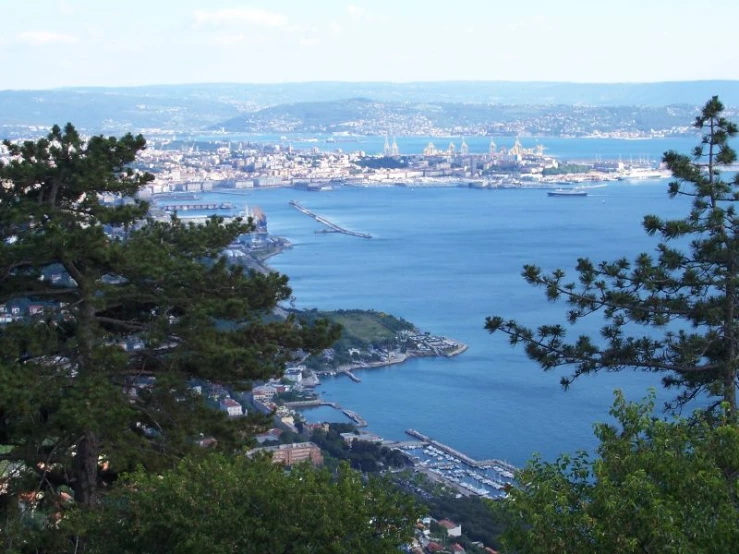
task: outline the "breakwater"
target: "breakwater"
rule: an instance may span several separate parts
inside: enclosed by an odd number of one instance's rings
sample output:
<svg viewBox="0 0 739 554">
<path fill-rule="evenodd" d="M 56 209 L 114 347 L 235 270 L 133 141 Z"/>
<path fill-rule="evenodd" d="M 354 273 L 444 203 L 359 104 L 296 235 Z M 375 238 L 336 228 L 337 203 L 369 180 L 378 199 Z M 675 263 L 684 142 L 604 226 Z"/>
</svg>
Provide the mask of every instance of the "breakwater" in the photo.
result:
<svg viewBox="0 0 739 554">
<path fill-rule="evenodd" d="M 319 232 L 335 232 L 367 239 L 371 239 L 373 237 L 369 234 L 352 231 L 339 226 L 323 217 L 305 208 L 295 201 L 290 201 L 289 204 L 301 212 L 307 215 L 328 228 L 328 229 Z"/>
<path fill-rule="evenodd" d="M 324 406 L 329 406 L 341 412 L 354 422 L 359 427 L 366 427 L 369 423 L 357 413 L 351 410 L 343 408 L 336 402 L 326 401 L 317 399 L 315 400 L 289 402 L 285 402 L 284 405 L 290 408 L 304 408 Z"/>
<path fill-rule="evenodd" d="M 506 470 L 512 473 L 516 471 L 516 467 L 505 461 L 498 459 L 476 460 L 464 454 L 449 446 L 439 442 L 413 429 L 407 429 L 406 433 L 442 451 L 455 457 L 471 467 L 476 468 L 485 468 L 493 466 L 497 466 Z"/>
<path fill-rule="evenodd" d="M 222 202 L 214 203 L 185 204 L 158 204 L 159 208 L 165 211 L 188 211 L 220 210 L 229 210 L 233 209 L 233 204 L 230 202 Z"/>
</svg>

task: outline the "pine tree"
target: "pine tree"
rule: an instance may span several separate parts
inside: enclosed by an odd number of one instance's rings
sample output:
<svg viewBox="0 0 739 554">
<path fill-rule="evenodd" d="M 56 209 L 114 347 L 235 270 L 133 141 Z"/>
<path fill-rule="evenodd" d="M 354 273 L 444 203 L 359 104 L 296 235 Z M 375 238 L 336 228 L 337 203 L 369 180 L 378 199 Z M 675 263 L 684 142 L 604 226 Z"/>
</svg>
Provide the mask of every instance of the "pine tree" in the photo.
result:
<svg viewBox="0 0 739 554">
<path fill-rule="evenodd" d="M 296 350 L 324 348 L 337 338 L 337 329 L 323 322 L 308 327 L 292 318 L 280 319 L 271 315 L 278 302 L 291 298 L 286 277 L 275 273 L 261 275 L 227 263 L 220 253 L 231 241 L 251 229 L 249 221 L 228 222 L 215 218 L 200 226 L 176 220 L 162 223 L 147 219 L 148 205 L 134 196 L 154 176 L 134 169 L 137 154 L 146 147 L 144 138 L 128 134 L 121 138 L 96 136 L 84 141 L 70 123 L 63 130 L 55 126 L 46 139 L 20 144 L 4 143 L 12 161 L 0 167 L 0 302 L 8 311 L 15 307 L 31 313 L 0 327 L 0 475 L 4 506 L 29 494 L 53 511 L 67 491 L 79 505 L 96 505 L 101 489 L 119 473 L 141 465 L 154 470 L 173 466 L 184 454 L 201 450 L 196 441 L 202 435 L 216 437 L 218 449 L 229 451 L 248 438 L 259 421 L 250 417 L 231 420 L 207 406 L 188 386 L 196 378 L 225 385 L 244 386 L 252 380 L 278 375 Z M 118 201 L 112 204 L 103 201 L 104 196 Z"/>
<path fill-rule="evenodd" d="M 533 329 L 497 316 L 488 318 L 485 326 L 491 333 L 500 332 L 509 335 L 511 344 L 523 343 L 528 356 L 547 370 L 562 366 L 574 368 L 561 382 L 566 389 L 580 375 L 630 368 L 663 374 L 663 385 L 680 389 L 671 407 L 677 407 L 705 393 L 715 400 L 712 407 L 724 401 L 733 417 L 737 412 L 736 390 L 739 361 L 739 325 L 737 310 L 737 286 L 739 278 L 739 224 L 735 204 L 739 198 L 739 175 L 726 182 L 720 171 L 736 161 L 736 154 L 727 141 L 737 134 L 737 126 L 723 117 L 724 105 L 714 96 L 702 108 L 693 125 L 702 132 L 702 140 L 689 157 L 673 151 L 666 152 L 663 161 L 675 177 L 669 186 L 669 197 L 681 195 L 692 197 L 692 210 L 682 219 L 664 220 L 652 214 L 643 218 L 646 233 L 662 237 L 655 257 L 644 252 L 632 262 L 624 258 L 611 262 L 594 263 L 588 259 L 579 259 L 577 264 L 578 282 L 567 282 L 565 273 L 558 269 L 547 275 L 538 266 L 526 265 L 522 274 L 528 283 L 544 288 L 549 301 L 564 299 L 569 306 L 567 319 L 570 325 L 591 314 L 601 314 L 605 321 L 598 340 L 583 335 L 568 343 L 565 325 L 544 325 Z M 690 244 L 682 250 L 675 242 Z"/>
</svg>

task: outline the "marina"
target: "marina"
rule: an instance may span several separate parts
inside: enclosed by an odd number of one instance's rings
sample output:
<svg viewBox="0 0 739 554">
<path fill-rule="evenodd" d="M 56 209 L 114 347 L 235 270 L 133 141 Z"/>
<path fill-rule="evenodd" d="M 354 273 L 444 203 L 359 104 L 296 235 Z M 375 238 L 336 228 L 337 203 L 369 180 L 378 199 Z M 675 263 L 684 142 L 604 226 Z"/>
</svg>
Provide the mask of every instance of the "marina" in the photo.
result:
<svg viewBox="0 0 739 554">
<path fill-rule="evenodd" d="M 479 496 L 484 498 L 499 499 L 506 497 L 508 488 L 514 484 L 516 468 L 507 462 L 495 459 L 478 461 L 413 429 L 408 429 L 406 433 L 422 441 L 414 443 L 395 443 L 391 446 L 404 452 L 413 462 L 416 469 L 457 490 L 462 494 Z"/>
</svg>

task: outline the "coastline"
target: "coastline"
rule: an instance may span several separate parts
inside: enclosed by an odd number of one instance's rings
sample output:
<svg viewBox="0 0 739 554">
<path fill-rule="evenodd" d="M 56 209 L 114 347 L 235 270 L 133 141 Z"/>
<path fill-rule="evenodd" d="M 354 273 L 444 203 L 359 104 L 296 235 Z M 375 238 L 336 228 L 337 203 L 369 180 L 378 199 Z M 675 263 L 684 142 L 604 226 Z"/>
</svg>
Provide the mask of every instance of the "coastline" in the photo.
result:
<svg viewBox="0 0 739 554">
<path fill-rule="evenodd" d="M 459 355 L 467 351 L 469 347 L 465 344 L 458 341 L 442 337 L 442 338 L 457 345 L 454 350 L 440 354 L 429 354 L 414 352 L 400 354 L 390 359 L 373 362 L 359 362 L 340 366 L 332 373 L 342 373 L 362 369 L 373 369 L 401 364 L 411 359 L 417 358 L 436 357 L 442 357 L 451 358 Z M 333 372 L 329 370 L 319 373 L 323 374 L 329 374 Z"/>
</svg>

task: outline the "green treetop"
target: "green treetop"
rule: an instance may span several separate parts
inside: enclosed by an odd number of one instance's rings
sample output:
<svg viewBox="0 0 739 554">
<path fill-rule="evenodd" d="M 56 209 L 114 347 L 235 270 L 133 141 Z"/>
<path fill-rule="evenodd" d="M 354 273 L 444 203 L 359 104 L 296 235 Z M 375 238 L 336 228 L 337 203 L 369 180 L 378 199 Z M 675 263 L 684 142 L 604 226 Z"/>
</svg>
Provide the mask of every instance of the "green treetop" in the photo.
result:
<svg viewBox="0 0 739 554">
<path fill-rule="evenodd" d="M 6 307 L 33 305 L 34 312 L 0 328 L 0 485 L 5 491 L 0 510 L 14 510 L 11 500 L 33 493 L 53 510 L 65 489 L 82 505 L 96 505 L 100 490 L 118 473 L 141 464 L 150 469 L 169 467 L 193 449 L 198 436 L 214 436 L 220 449 L 231 449 L 249 436 L 255 422 L 251 417 L 232 420 L 210 408 L 186 386 L 190 378 L 208 379 L 228 386 L 279 374 L 294 350 L 325 348 L 337 337 L 337 330 L 321 321 L 307 327 L 290 318 L 281 321 L 269 316 L 276 304 L 291 297 L 286 277 L 273 273 L 263 276 L 226 263 L 220 252 L 239 235 L 250 231 L 250 222 L 238 220 L 228 223 L 214 217 L 201 227 L 174 219 L 165 223 L 145 219 L 149 206 L 135 197 L 140 187 L 154 178 L 131 167 L 146 141 L 140 136 L 81 138 L 70 123 L 63 130 L 55 126 L 46 139 L 16 145 L 5 141 L 12 161 L 0 167 L 0 303 Z M 101 202 L 103 194 L 121 200 L 115 206 Z M 136 343 L 137 348 L 121 348 L 126 341 Z"/>
<path fill-rule="evenodd" d="M 664 386 L 679 388 L 676 406 L 706 394 L 727 405 L 733 418 L 737 411 L 736 390 L 739 365 L 739 325 L 737 310 L 737 285 L 739 277 L 739 218 L 734 205 L 739 199 L 739 175 L 729 182 L 723 179 L 720 170 L 736 162 L 736 153 L 727 142 L 737 134 L 737 126 L 722 116 L 724 107 L 716 96 L 702 107 L 694 125 L 703 133 L 701 142 L 689 157 L 669 150 L 662 159 L 675 177 L 669 188 L 670 196 L 682 195 L 694 198 L 691 211 L 682 219 L 664 220 L 654 215 L 645 216 L 644 227 L 648 234 L 662 237 L 655 256 L 643 253 L 632 262 L 624 258 L 611 262 L 595 263 L 588 259 L 578 259 L 578 282 L 567 282 L 565 272 L 558 270 L 546 275 L 538 266 L 526 265 L 522 275 L 531 284 L 543 287 L 549 300 L 565 299 L 569 306 L 567 321 L 572 324 L 593 313 L 600 313 L 605 321 L 598 340 L 585 335 L 568 342 L 566 327 L 560 324 L 546 325 L 533 329 L 499 317 L 488 317 L 486 327 L 491 333 L 502 332 L 508 335 L 512 344 L 524 343 L 528 356 L 547 370 L 562 366 L 574 368 L 569 376 L 561 379 L 565 388 L 579 375 L 630 368 L 662 373 Z M 684 250 L 674 245 L 678 238 L 689 245 Z"/>
<path fill-rule="evenodd" d="M 739 428 L 728 420 L 707 422 L 699 415 L 696 420 L 667 422 L 653 418 L 654 394 L 642 404 L 627 403 L 618 391 L 611 413 L 617 421 L 616 425 L 598 424 L 595 431 L 600 443 L 594 459 L 582 451 L 574 456 L 563 456 L 552 464 L 536 458 L 516 475 L 520 486 L 512 489 L 507 500 L 495 508 L 508 524 L 501 540 L 509 552 L 588 554 L 596 552 L 683 554 L 732 554 L 739 543 L 737 480 L 739 469 Z"/>
<path fill-rule="evenodd" d="M 219 553 L 256 552 L 275 554 L 389 554 L 398 552 L 401 545 L 410 542 L 420 511 L 409 496 L 397 492 L 385 481 L 372 478 L 367 480 L 344 464 L 340 465 L 334 475 L 327 470 L 298 465 L 289 471 L 264 459 L 250 460 L 240 457 L 211 456 L 201 461 L 188 459 L 159 476 L 141 472 L 129 475 L 106 500 L 100 510 L 70 519 L 70 526 L 83 524 L 89 537 L 88 552 L 110 554 Z"/>
</svg>

